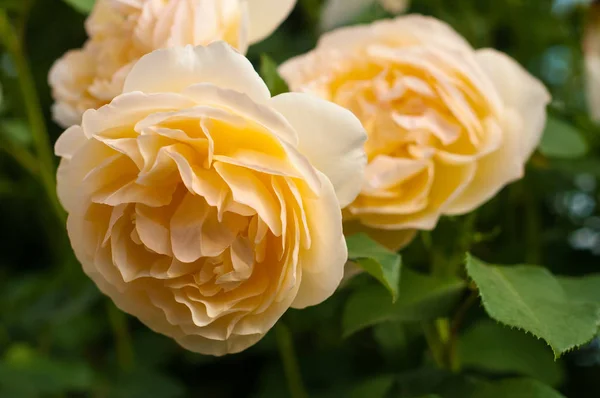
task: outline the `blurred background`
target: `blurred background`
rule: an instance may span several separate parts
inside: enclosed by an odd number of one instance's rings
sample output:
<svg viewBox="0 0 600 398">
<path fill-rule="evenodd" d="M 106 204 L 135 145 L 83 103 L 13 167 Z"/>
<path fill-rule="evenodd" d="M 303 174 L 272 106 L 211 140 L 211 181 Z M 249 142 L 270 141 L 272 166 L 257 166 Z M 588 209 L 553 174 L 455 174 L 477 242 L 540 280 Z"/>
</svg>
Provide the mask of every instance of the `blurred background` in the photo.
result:
<svg viewBox="0 0 600 398">
<path fill-rule="evenodd" d="M 71 251 L 63 225 L 57 221 L 36 176 L 36 164 L 30 153 L 34 145 L 17 76 L 18 63 L 7 51 L 5 42 L 0 53 L 0 376 L 0 398 L 53 397 L 167 398 L 184 397 L 286 397 L 288 393 L 273 331 L 245 353 L 216 359 L 187 352 L 169 339 L 152 332 L 133 318 L 118 311 L 83 273 Z M 582 42 L 586 27 L 596 21 L 591 1 L 559 0 L 413 0 L 408 11 L 431 15 L 448 22 L 476 48 L 493 47 L 509 54 L 545 83 L 554 96 L 544 151 L 533 156 L 525 180 L 510 186 L 479 211 L 473 252 L 488 260 L 506 264 L 526 262 L 545 265 L 564 276 L 597 273 L 600 266 L 600 212 L 598 208 L 600 167 L 600 127 L 591 120 L 587 112 Z M 461 382 L 460 377 L 498 377 L 509 374 L 532 376 L 554 386 L 568 397 L 600 397 L 600 341 L 596 341 L 554 362 L 548 346 L 524 334 L 515 337 L 513 349 L 494 347 L 493 333 L 487 339 L 463 351 L 464 375 L 451 377 L 432 366 L 423 337 L 411 322 L 388 321 L 343 338 L 342 317 L 348 297 L 354 287 L 372 282 L 361 274 L 324 304 L 302 311 L 291 310 L 283 317 L 292 334 L 305 384 L 312 397 L 418 397 L 435 391 L 445 398 L 443 383 Z M 17 24 L 52 141 L 62 132 L 50 119 L 51 99 L 46 77 L 51 64 L 67 50 L 81 46 L 85 39 L 83 11 L 92 2 L 81 0 L 0 0 L 0 5 Z M 300 0 L 290 18 L 271 38 L 250 48 L 249 57 L 259 69 L 261 54 L 267 54 L 277 63 L 314 48 L 321 27 L 321 0 Z M 403 252 L 404 263 L 425 268 L 429 257 L 419 239 Z M 361 23 L 391 16 L 375 0 L 373 4 L 344 22 Z M 465 339 L 486 327 L 472 323 L 483 310 L 476 307 L 467 318 Z M 434 234 L 441 236 L 456 229 L 456 219 L 444 220 Z M 552 142 L 552 137 L 561 133 L 572 135 L 571 150 Z M 519 346 L 543 351 L 532 361 L 524 349 L 519 357 Z M 388 389 L 391 378 L 397 383 L 393 392 Z M 6 20 L 0 22 L 0 30 L 6 29 Z"/>
</svg>

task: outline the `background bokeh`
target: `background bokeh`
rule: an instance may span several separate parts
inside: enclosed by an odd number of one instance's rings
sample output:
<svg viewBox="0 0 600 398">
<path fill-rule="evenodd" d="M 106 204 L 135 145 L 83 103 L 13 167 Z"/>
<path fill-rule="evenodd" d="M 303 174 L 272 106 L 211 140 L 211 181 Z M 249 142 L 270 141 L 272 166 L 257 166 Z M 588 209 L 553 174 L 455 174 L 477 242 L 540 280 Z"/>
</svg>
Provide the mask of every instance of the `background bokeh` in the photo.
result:
<svg viewBox="0 0 600 398">
<path fill-rule="evenodd" d="M 38 181 L 15 160 L 33 145 L 17 80 L 15 62 L 3 47 L 0 51 L 0 82 L 3 90 L 0 102 L 0 397 L 113 397 L 117 398 L 234 397 L 287 397 L 286 385 L 273 331 L 254 347 L 241 354 L 214 358 L 186 352 L 170 339 L 153 333 L 133 318 L 119 312 L 85 276 L 70 249 L 63 226 L 58 223 Z M 509 54 L 545 83 L 555 97 L 550 108 L 553 129 L 576 129 L 589 144 L 588 155 L 574 159 L 551 159 L 536 153 L 530 163 L 525 180 L 510 186 L 478 212 L 473 252 L 486 260 L 506 264 L 519 263 L 544 264 L 557 273 L 573 276 L 597 272 L 600 265 L 600 213 L 598 209 L 600 166 L 600 127 L 590 120 L 586 108 L 581 41 L 590 12 L 589 1 L 543 0 L 413 0 L 409 11 L 435 16 L 451 24 L 475 47 L 494 47 Z M 464 375 L 450 378 L 432 365 L 423 338 L 413 324 L 389 321 L 344 338 L 340 321 L 352 287 L 373 282 L 361 274 L 321 306 L 301 311 L 290 310 L 283 319 L 292 332 L 303 378 L 311 397 L 379 397 L 376 389 L 393 376 L 399 383 L 393 394 L 398 397 L 419 397 L 442 379 L 460 383 L 464 376 L 496 375 L 488 369 L 468 368 Z M 7 9 L 23 29 L 25 48 L 53 142 L 62 131 L 50 120 L 51 99 L 46 75 L 53 62 L 70 48 L 80 47 L 85 40 L 84 15 L 62 0 L 0 0 L 0 7 Z M 554 362 L 550 350 L 532 337 L 546 351 L 521 373 L 527 374 L 533 368 L 568 397 L 600 397 L 600 345 L 597 341 Z M 313 48 L 319 35 L 320 0 L 301 0 L 289 19 L 272 37 L 251 48 L 248 57 L 259 67 L 261 54 L 267 54 L 278 63 Z M 403 252 L 404 264 L 426 268 L 429 260 L 420 238 Z M 438 243 L 447 235 L 456 233 L 460 221 L 446 218 L 432 235 Z M 376 3 L 353 21 L 366 23 L 389 15 Z M 493 351 L 494 339 L 487 339 L 478 348 L 483 355 L 495 355 L 491 362 L 508 360 L 503 349 Z M 476 307 L 467 316 L 466 327 L 483 311 Z"/>
</svg>

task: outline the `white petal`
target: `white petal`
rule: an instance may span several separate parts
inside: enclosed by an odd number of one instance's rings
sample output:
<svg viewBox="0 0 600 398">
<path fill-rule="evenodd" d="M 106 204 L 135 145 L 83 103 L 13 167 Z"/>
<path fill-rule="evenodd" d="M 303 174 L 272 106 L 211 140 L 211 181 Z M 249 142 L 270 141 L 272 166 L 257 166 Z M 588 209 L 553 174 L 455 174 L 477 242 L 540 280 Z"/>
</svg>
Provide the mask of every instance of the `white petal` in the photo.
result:
<svg viewBox="0 0 600 398">
<path fill-rule="evenodd" d="M 263 103 L 270 98 L 269 90 L 247 59 L 224 42 L 217 42 L 205 47 L 201 46 L 194 47 L 190 46 L 164 49 L 155 51 L 141 58 L 135 65 L 125 81 L 124 92 L 141 91 L 146 93 L 161 92 L 180 92 L 190 86 L 200 83 L 209 83 L 225 89 L 230 89 L 247 95 L 256 102 Z"/>
<path fill-rule="evenodd" d="M 249 41 L 251 45 L 264 39 L 274 32 L 277 28 L 289 15 L 295 6 L 296 0 L 246 0 L 249 17 Z"/>
<path fill-rule="evenodd" d="M 542 83 L 530 74 L 526 70 L 507 55 L 492 49 L 484 49 L 476 52 L 477 60 L 492 81 L 506 107 L 516 111 L 521 115 L 523 122 L 522 129 L 519 133 L 522 160 L 526 161 L 538 145 L 540 141 L 546 121 L 546 107 L 552 98 Z"/>
<path fill-rule="evenodd" d="M 304 201 L 312 244 L 309 249 L 300 254 L 302 272 L 299 290 L 291 307 L 299 309 L 318 304 L 330 297 L 338 287 L 343 277 L 345 264 L 347 260 L 347 248 L 342 229 L 342 216 L 333 187 L 324 174 L 320 173 L 322 188 L 321 197 L 314 199 L 308 198 Z"/>
<path fill-rule="evenodd" d="M 302 154 L 307 157 L 312 165 L 327 176 L 333 185 L 341 207 L 345 207 L 355 199 L 361 189 L 366 163 L 366 155 L 364 149 L 364 144 L 366 140 L 366 133 L 359 120 L 349 111 L 337 105 L 306 94 L 294 93 L 285 93 L 273 98 L 271 102 L 272 106 L 284 116 L 296 130 L 299 138 L 299 149 Z"/>
</svg>

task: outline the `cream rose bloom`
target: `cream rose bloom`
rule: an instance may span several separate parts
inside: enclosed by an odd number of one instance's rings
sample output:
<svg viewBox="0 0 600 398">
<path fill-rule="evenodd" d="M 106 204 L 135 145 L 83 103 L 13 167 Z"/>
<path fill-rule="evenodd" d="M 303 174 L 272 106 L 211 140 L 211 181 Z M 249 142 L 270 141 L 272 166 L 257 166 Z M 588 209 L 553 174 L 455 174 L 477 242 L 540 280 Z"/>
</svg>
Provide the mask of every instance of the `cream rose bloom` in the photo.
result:
<svg viewBox="0 0 600 398">
<path fill-rule="evenodd" d="M 370 25 L 339 29 L 323 36 L 315 50 L 281 65 L 280 72 L 292 90 L 312 93 L 343 106 L 355 113 L 362 122 L 368 133 L 366 148 L 368 159 L 365 181 L 360 195 L 349 207 L 349 217 L 370 228 L 389 230 L 433 229 L 441 215 L 458 215 L 470 212 L 492 197 L 505 185 L 522 177 L 524 165 L 538 144 L 546 121 L 546 106 L 551 99 L 545 87 L 508 56 L 491 49 L 474 51 L 467 42 L 447 25 L 435 19 L 415 15 L 380 21 Z"/>
<path fill-rule="evenodd" d="M 85 111 L 82 124 L 67 129 L 56 143 L 56 152 L 62 159 L 58 174 L 58 194 L 68 214 L 68 231 L 72 246 L 87 275 L 123 310 L 134 315 L 154 330 L 171 337 L 187 349 L 204 354 L 220 355 L 242 351 L 262 338 L 289 307 L 300 308 L 321 303 L 333 293 L 342 279 L 347 253 L 342 227 L 341 207 L 355 200 L 367 164 L 363 146 L 367 136 L 359 120 L 346 109 L 306 94 L 288 93 L 273 97 L 248 60 L 220 41 L 207 47 L 182 47 L 154 51 L 135 64 L 125 82 L 123 93 L 100 109 Z"/>
<path fill-rule="evenodd" d="M 223 39 L 244 54 L 249 44 L 256 43 L 271 34 L 288 15 L 294 7 L 296 0 L 98 0 L 85 26 L 90 39 L 83 49 L 70 51 L 54 65 L 49 74 L 49 81 L 55 101 L 53 115 L 56 122 L 65 128 L 80 123 L 83 112 L 90 108 L 97 108 L 108 103 L 122 91 L 125 78 L 133 65 L 142 56 L 157 49 L 188 45 L 206 45 Z"/>
</svg>

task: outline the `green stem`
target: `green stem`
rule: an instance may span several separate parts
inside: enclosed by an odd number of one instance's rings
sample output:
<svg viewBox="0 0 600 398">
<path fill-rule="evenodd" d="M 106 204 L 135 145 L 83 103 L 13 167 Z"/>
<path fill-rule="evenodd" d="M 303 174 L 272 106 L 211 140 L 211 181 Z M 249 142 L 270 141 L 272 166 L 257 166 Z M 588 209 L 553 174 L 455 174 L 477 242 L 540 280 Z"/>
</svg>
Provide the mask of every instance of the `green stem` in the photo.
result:
<svg viewBox="0 0 600 398">
<path fill-rule="evenodd" d="M 448 343 L 448 360 L 451 371 L 458 373 L 461 369 L 461 365 L 457 354 L 458 348 L 458 340 L 460 328 L 463 324 L 467 314 L 471 307 L 478 301 L 479 297 L 478 292 L 474 289 L 461 305 L 456 312 L 453 319 L 450 330 L 450 335 Z"/>
<path fill-rule="evenodd" d="M 17 71 L 19 85 L 22 93 L 24 105 L 31 130 L 39 167 L 39 178 L 59 220 L 64 223 L 66 216 L 56 194 L 56 187 L 54 175 L 55 168 L 52 149 L 38 95 L 28 61 L 24 53 L 22 43 L 19 35 L 12 25 L 5 10 L 0 9 L 0 39 L 13 58 Z"/>
<path fill-rule="evenodd" d="M 304 387 L 294 349 L 292 335 L 289 329 L 280 320 L 275 327 L 275 333 L 279 351 L 284 368 L 290 394 L 291 398 L 307 398 L 308 396 Z"/>
<path fill-rule="evenodd" d="M 437 366 L 442 369 L 446 368 L 445 363 L 445 348 L 443 343 L 441 340 L 436 324 L 433 322 L 428 322 L 423 324 L 423 330 L 426 341 L 431 352 L 433 358 Z"/>
<path fill-rule="evenodd" d="M 127 324 L 126 316 L 123 312 L 116 308 L 112 302 L 108 301 L 107 304 L 107 311 L 110 324 L 116 343 L 117 360 L 122 371 L 127 372 L 133 370 L 134 358 L 134 352 Z"/>
<path fill-rule="evenodd" d="M 525 221 L 526 244 L 527 246 L 525 261 L 529 264 L 536 265 L 541 265 L 543 261 L 541 237 L 541 223 L 538 205 L 532 186 L 529 186 L 528 189 L 524 189 Z"/>
<path fill-rule="evenodd" d="M 431 273 L 435 276 L 442 276 L 445 272 L 446 262 L 444 254 L 434 246 L 433 235 L 431 231 L 421 231 L 421 238 L 424 246 L 429 253 L 430 257 L 430 265 Z"/>
<path fill-rule="evenodd" d="M 19 148 L 13 146 L 13 145 L 6 143 L 0 143 L 0 150 L 4 151 L 8 155 L 12 157 L 19 165 L 33 176 L 37 177 L 39 168 L 38 167 L 38 163 L 34 156 L 33 157 L 29 151 Z"/>
</svg>

